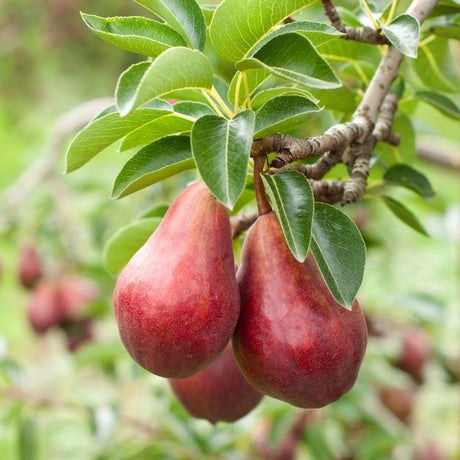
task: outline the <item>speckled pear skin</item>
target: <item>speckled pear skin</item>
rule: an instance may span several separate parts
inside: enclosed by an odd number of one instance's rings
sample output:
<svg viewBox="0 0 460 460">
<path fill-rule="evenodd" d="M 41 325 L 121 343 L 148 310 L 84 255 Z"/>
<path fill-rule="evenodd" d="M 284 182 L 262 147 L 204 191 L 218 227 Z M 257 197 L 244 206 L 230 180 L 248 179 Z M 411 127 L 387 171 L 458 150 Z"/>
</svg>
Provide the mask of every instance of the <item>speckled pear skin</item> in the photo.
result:
<svg viewBox="0 0 460 460">
<path fill-rule="evenodd" d="M 177 378 L 188 377 L 209 365 L 222 351 L 230 339 L 237 323 L 240 307 L 240 299 L 235 274 L 230 223 L 226 209 L 211 194 L 203 183 L 195 183 L 184 190 L 170 207 L 156 231 L 126 265 L 116 283 L 113 298 L 114 309 L 121 339 L 131 356 L 144 368 L 159 376 Z"/>
<path fill-rule="evenodd" d="M 197 418 L 204 418 L 214 424 L 219 421 L 233 422 L 243 417 L 258 405 L 263 396 L 246 381 L 239 369 L 233 354 L 231 344 L 228 344 L 224 351 L 209 367 L 190 377 L 183 379 L 170 379 L 169 383 L 180 402 L 191 415 Z"/>
<path fill-rule="evenodd" d="M 359 304 L 355 301 L 352 311 L 345 309 L 336 302 L 328 289 L 311 253 L 303 264 L 296 261 L 289 250 L 276 216 L 272 212 L 260 217 L 247 234 L 242 253 L 242 260 L 237 276 L 242 297 L 240 318 L 233 339 L 235 356 L 243 373 L 250 384 L 263 393 L 302 408 L 318 408 L 335 401 L 352 387 L 357 377 L 367 344 L 367 328 Z"/>
</svg>

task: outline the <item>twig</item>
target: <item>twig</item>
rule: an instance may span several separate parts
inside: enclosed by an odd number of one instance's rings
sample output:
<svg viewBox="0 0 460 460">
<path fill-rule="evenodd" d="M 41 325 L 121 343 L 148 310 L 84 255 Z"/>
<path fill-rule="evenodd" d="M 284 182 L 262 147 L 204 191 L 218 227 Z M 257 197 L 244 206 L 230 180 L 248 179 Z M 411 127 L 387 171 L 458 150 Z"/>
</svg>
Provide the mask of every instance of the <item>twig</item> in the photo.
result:
<svg viewBox="0 0 460 460">
<path fill-rule="evenodd" d="M 248 212 L 241 214 L 235 215 L 230 217 L 230 221 L 232 232 L 232 238 L 236 238 L 249 228 L 256 220 L 258 216 L 258 212 Z"/>
<path fill-rule="evenodd" d="M 460 156 L 456 154 L 455 149 L 443 144 L 442 145 L 436 144 L 426 138 L 423 138 L 417 141 L 417 154 L 420 159 L 448 169 L 455 172 L 460 173 Z"/>
</svg>

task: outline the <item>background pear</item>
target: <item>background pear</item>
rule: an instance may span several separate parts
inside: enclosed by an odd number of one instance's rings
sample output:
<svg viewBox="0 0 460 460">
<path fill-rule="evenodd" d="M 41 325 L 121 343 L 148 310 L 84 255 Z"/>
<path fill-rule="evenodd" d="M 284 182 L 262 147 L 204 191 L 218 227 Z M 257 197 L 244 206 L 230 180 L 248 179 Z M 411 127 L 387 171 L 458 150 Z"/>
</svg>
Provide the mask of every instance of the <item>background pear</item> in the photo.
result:
<svg viewBox="0 0 460 460">
<path fill-rule="evenodd" d="M 117 281 L 113 298 L 115 313 L 122 341 L 133 358 L 142 366 L 153 373 L 164 377 L 181 378 L 187 377 L 205 368 L 219 355 L 229 341 L 235 328 L 240 308 L 240 298 L 234 271 L 234 261 L 229 217 L 225 208 L 211 194 L 203 183 L 195 183 L 184 190 L 171 206 L 156 231 L 123 269 Z"/>
<path fill-rule="evenodd" d="M 229 344 L 221 355 L 207 368 L 190 377 L 183 379 L 170 379 L 169 383 L 180 402 L 192 416 L 206 419 L 214 424 L 219 421 L 232 422 L 242 418 L 258 405 L 263 396 L 246 381 L 239 369 L 233 354 L 231 344 Z"/>
<path fill-rule="evenodd" d="M 234 352 L 241 369 L 248 381 L 261 392 L 303 408 L 317 408 L 333 402 L 350 389 L 356 380 L 367 342 L 367 331 L 364 318 L 356 300 L 351 312 L 339 305 L 329 291 L 311 253 L 304 263 L 298 263 L 290 252 L 275 214 L 271 212 L 259 217 L 248 233 L 244 244 L 241 263 L 237 276 L 242 298 L 241 314 L 234 337 Z"/>
</svg>

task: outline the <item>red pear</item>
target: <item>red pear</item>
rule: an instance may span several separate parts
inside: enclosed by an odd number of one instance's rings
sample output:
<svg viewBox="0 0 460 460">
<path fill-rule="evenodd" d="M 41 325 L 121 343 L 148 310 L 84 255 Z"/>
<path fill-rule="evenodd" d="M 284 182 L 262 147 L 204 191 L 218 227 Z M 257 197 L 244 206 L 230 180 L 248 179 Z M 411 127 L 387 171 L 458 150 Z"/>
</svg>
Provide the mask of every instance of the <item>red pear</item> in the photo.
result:
<svg viewBox="0 0 460 460">
<path fill-rule="evenodd" d="M 260 217 L 247 234 L 243 249 L 241 265 L 237 274 L 241 295 L 241 313 L 233 341 L 235 356 L 244 375 L 251 385 L 261 392 L 303 408 L 318 408 L 336 400 L 351 388 L 356 380 L 367 342 L 367 331 L 364 317 L 356 300 L 350 312 L 335 301 L 326 284 L 311 253 L 304 263 L 299 263 L 290 252 L 275 214 L 271 212 Z"/>
<path fill-rule="evenodd" d="M 67 347 L 70 352 L 74 353 L 82 346 L 88 342 L 92 341 L 94 338 L 92 327 L 92 318 L 84 318 L 70 322 L 61 324 L 61 327 L 64 332 L 66 337 Z"/>
<path fill-rule="evenodd" d="M 170 207 L 156 231 L 126 265 L 116 283 L 113 299 L 115 313 L 122 341 L 133 358 L 142 366 L 153 373 L 167 378 L 182 378 L 187 377 L 205 368 L 222 352 L 232 335 L 239 315 L 240 299 L 235 275 L 230 223 L 226 209 L 211 194 L 203 183 L 195 183 L 185 189 Z"/>
<path fill-rule="evenodd" d="M 400 369 L 406 372 L 414 378 L 417 382 L 422 382 L 423 378 L 423 372 L 425 364 L 431 357 L 432 351 L 430 342 L 424 331 L 422 329 L 412 328 L 406 332 L 402 341 L 400 354 L 397 365 Z"/>
<path fill-rule="evenodd" d="M 214 424 L 219 421 L 232 422 L 242 418 L 258 405 L 263 395 L 250 386 L 241 373 L 234 357 L 230 343 L 221 355 L 207 368 L 190 377 L 182 379 L 170 379 L 169 382 L 176 396 L 189 413 L 194 417 L 206 419 Z"/>
<path fill-rule="evenodd" d="M 64 321 L 71 321 L 80 319 L 85 309 L 92 303 L 98 300 L 101 295 L 99 288 L 92 280 L 78 275 L 64 275 L 59 281 L 59 300 L 62 317 Z"/>
<path fill-rule="evenodd" d="M 21 283 L 25 288 L 31 289 L 43 275 L 43 267 L 41 258 L 36 248 L 31 244 L 26 244 L 21 247 L 19 255 L 18 270 L 18 276 Z"/>
<path fill-rule="evenodd" d="M 414 404 L 414 392 L 408 389 L 395 387 L 386 387 L 379 390 L 379 397 L 384 406 L 399 419 L 404 422 L 407 422 L 412 412 Z"/>
<path fill-rule="evenodd" d="M 28 316 L 29 322 L 33 329 L 38 333 L 44 333 L 50 328 L 58 324 L 62 319 L 58 297 L 58 290 L 57 286 L 53 281 L 43 280 L 38 283 L 33 290 L 30 297 L 29 302 Z"/>
</svg>

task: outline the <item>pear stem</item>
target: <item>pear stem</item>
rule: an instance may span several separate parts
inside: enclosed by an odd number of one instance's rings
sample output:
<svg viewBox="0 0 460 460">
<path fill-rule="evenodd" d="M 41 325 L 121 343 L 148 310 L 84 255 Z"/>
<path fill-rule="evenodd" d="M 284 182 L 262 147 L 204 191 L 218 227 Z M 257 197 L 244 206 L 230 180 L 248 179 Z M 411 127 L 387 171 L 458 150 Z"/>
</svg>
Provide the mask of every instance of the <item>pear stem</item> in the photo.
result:
<svg viewBox="0 0 460 460">
<path fill-rule="evenodd" d="M 272 210 L 270 205 L 268 202 L 265 192 L 261 177 L 266 160 L 266 156 L 258 156 L 254 158 L 254 182 L 255 190 L 258 212 L 259 216 L 269 213 Z"/>
</svg>

